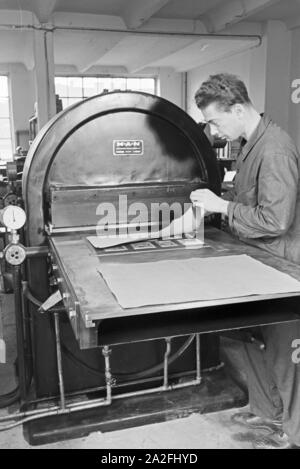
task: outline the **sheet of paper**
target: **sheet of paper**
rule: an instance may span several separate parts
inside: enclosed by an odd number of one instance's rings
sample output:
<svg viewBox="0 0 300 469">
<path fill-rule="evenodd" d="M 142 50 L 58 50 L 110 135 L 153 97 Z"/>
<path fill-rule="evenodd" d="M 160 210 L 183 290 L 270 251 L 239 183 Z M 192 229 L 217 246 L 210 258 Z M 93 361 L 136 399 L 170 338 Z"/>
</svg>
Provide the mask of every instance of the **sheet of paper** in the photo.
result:
<svg viewBox="0 0 300 469">
<path fill-rule="evenodd" d="M 227 170 L 224 175 L 223 182 L 233 182 L 234 179 L 236 174 L 236 171 Z"/>
<path fill-rule="evenodd" d="M 101 263 L 99 271 L 119 303 L 124 308 L 131 308 L 151 305 L 222 299 L 253 295 L 258 295 L 295 292 L 300 292 L 300 282 L 293 278 L 246 255 L 229 256 L 156 261 L 140 263 Z"/>
<path fill-rule="evenodd" d="M 90 236 L 86 238 L 96 249 L 105 249 L 110 247 L 122 245 L 123 244 L 147 242 L 155 239 L 159 239 L 160 237 L 159 233 L 150 233 L 148 234 L 142 233 L 140 234 L 129 235 L 109 236 Z M 180 239 L 179 243 L 187 247 L 193 247 L 201 246 L 205 243 L 200 239 L 193 237 L 186 239 Z M 159 242 L 162 243 L 167 243 L 172 242 L 167 238 Z M 144 247 L 140 245 L 141 246 L 133 246 L 134 249 L 141 249 Z"/>
<path fill-rule="evenodd" d="M 126 235 L 110 236 L 104 237 L 106 236 L 90 236 L 86 238 L 95 248 L 101 249 L 119 245 L 129 243 L 146 240 L 155 238 L 156 236 L 144 233 L 137 234 L 131 235 Z M 158 234 L 156 237 L 158 238 Z"/>
</svg>

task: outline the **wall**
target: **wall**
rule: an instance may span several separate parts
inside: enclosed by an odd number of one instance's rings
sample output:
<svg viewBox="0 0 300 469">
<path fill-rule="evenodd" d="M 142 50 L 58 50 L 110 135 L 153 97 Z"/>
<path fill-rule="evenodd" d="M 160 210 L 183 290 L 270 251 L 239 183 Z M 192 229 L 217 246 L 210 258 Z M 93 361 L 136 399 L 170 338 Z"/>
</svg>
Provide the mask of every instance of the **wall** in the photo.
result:
<svg viewBox="0 0 300 469">
<path fill-rule="evenodd" d="M 267 38 L 263 37 L 261 46 L 257 48 L 252 49 L 249 53 L 249 73 L 248 78 L 249 94 L 253 103 L 257 110 L 261 113 L 266 111 L 265 106 L 266 92 L 267 86 L 267 80 L 265 66 L 266 68 L 267 44 Z"/>
<path fill-rule="evenodd" d="M 290 87 L 289 111 L 289 130 L 292 137 L 295 141 L 298 146 L 299 151 L 300 149 L 300 56 L 299 52 L 300 36 L 300 27 L 292 31 L 292 36 L 291 40 L 292 44 L 291 51 L 291 58 L 290 81 L 290 85 L 294 82 L 295 88 Z"/>
<path fill-rule="evenodd" d="M 267 114 L 280 126 L 287 131 L 290 131 L 289 124 L 290 100 L 290 77 L 291 55 L 291 33 L 283 22 L 279 21 L 269 21 L 266 25 L 267 52 L 265 69 L 266 77 L 266 82 L 265 109 Z"/>
<path fill-rule="evenodd" d="M 221 72 L 229 72 L 239 75 L 244 81 L 249 90 L 249 94 L 256 109 L 269 115 L 277 124 L 290 133 L 300 148 L 300 102 L 298 106 L 292 103 L 291 96 L 292 91 L 291 84 L 292 80 L 300 77 L 300 61 L 299 48 L 300 34 L 299 30 L 289 31 L 285 22 L 272 20 L 265 23 L 264 31 L 261 46 L 205 66 L 196 69 L 188 73 L 187 110 L 196 121 L 201 120 L 201 114 L 194 102 L 194 96 L 195 92 L 202 82 L 211 74 Z"/>
<path fill-rule="evenodd" d="M 200 121 L 202 117 L 201 113 L 195 104 L 194 99 L 194 94 L 201 84 L 210 75 L 215 73 L 226 72 L 232 73 L 237 75 L 245 82 L 252 100 L 257 109 L 261 112 L 264 110 L 265 90 L 265 75 L 264 66 L 266 54 L 266 43 L 264 40 L 260 47 L 243 52 L 222 60 L 194 69 L 187 74 L 187 111 L 196 121 Z"/>
<path fill-rule="evenodd" d="M 159 95 L 164 98 L 172 102 L 178 106 L 184 108 L 183 82 L 184 74 L 175 72 L 171 69 L 167 68 L 161 68 L 158 75 L 159 81 Z"/>
<path fill-rule="evenodd" d="M 34 83 L 33 72 L 28 70 L 21 65 L 13 65 L 10 74 L 10 81 L 12 101 L 12 113 L 14 124 L 14 130 L 27 130 L 29 125 L 28 120 L 34 113 L 35 90 Z"/>
<path fill-rule="evenodd" d="M 28 121 L 34 111 L 35 92 L 34 87 L 33 73 L 27 70 L 25 66 L 21 64 L 0 64 L 0 74 L 7 74 L 9 78 L 9 87 L 12 122 L 12 127 L 13 149 L 14 149 L 16 145 L 15 137 L 16 131 L 29 130 L 29 123 Z"/>
</svg>

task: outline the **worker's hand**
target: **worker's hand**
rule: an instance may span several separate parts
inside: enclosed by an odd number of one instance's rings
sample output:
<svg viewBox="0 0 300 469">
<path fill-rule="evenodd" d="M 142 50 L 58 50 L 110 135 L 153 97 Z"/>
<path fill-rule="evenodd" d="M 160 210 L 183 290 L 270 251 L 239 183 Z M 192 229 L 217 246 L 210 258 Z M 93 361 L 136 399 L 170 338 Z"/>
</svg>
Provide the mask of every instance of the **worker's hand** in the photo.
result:
<svg viewBox="0 0 300 469">
<path fill-rule="evenodd" d="M 190 194 L 190 198 L 193 204 L 197 206 L 198 205 L 204 207 L 205 212 L 222 213 L 227 215 L 228 207 L 228 202 L 219 197 L 208 189 L 201 189 L 194 191 Z"/>
</svg>

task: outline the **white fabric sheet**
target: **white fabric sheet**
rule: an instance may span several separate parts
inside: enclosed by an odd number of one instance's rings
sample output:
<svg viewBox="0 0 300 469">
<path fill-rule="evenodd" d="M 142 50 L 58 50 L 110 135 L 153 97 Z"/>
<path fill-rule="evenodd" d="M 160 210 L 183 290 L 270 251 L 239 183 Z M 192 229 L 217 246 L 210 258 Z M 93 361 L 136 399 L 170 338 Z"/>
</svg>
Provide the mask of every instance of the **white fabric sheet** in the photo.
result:
<svg viewBox="0 0 300 469">
<path fill-rule="evenodd" d="M 230 256 L 157 261 L 141 263 L 103 263 L 100 267 L 100 272 L 119 303 L 124 308 L 131 308 L 151 305 L 222 299 L 253 295 L 300 292 L 300 282 L 293 278 L 246 255 L 234 255 Z"/>
</svg>

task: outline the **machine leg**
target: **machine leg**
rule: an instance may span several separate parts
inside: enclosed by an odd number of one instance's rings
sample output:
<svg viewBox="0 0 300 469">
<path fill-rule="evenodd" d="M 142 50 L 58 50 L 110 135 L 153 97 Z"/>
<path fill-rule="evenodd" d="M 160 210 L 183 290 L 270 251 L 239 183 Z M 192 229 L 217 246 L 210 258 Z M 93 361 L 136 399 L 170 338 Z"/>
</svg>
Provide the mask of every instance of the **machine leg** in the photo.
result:
<svg viewBox="0 0 300 469">
<path fill-rule="evenodd" d="M 56 347 L 57 363 L 58 377 L 59 383 L 60 403 L 60 407 L 61 409 L 65 409 L 65 400 L 64 383 L 62 365 L 61 345 L 60 338 L 59 316 L 59 313 L 55 312 L 54 315 L 55 327 Z"/>
<path fill-rule="evenodd" d="M 14 300 L 15 308 L 16 331 L 17 339 L 17 354 L 18 372 L 20 393 L 21 403 L 26 401 L 27 393 L 27 378 L 26 374 L 25 349 L 24 326 L 23 320 L 22 301 L 21 273 L 21 265 L 17 265 L 13 267 Z"/>
<path fill-rule="evenodd" d="M 196 379 L 200 384 L 201 380 L 201 366 L 200 347 L 200 334 L 196 334 Z"/>
<path fill-rule="evenodd" d="M 168 361 L 171 350 L 171 338 L 167 338 L 165 339 L 166 343 L 166 349 L 164 357 L 164 382 L 163 386 L 166 390 L 167 389 L 169 385 L 168 378 Z"/>
<path fill-rule="evenodd" d="M 105 376 L 107 395 L 107 404 L 111 403 L 112 399 L 112 384 L 113 380 L 111 372 L 110 363 L 109 357 L 111 353 L 111 348 L 110 350 L 109 346 L 104 346 L 102 349 L 102 353 L 104 357 L 105 361 Z"/>
</svg>

